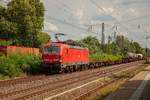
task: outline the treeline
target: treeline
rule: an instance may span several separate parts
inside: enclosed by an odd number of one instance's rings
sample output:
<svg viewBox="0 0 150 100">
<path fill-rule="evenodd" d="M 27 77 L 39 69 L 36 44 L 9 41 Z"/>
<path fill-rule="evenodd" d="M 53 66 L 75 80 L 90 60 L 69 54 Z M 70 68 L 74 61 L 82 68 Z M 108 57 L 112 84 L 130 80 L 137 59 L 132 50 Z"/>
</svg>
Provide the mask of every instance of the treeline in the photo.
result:
<svg viewBox="0 0 150 100">
<path fill-rule="evenodd" d="M 44 23 L 44 13 L 45 9 L 43 3 L 39 0 L 12 0 L 6 5 L 8 6 L 0 6 L 0 45 L 13 45 L 31 47 L 40 47 L 44 44 L 50 41 L 50 36 L 46 33 L 42 32 L 42 30 L 44 26 L 43 21 Z"/>
<path fill-rule="evenodd" d="M 127 37 L 121 36 L 117 36 L 117 38 L 113 41 L 109 43 L 103 45 L 103 47 L 102 49 L 102 45 L 101 45 L 99 40 L 95 37 L 89 36 L 85 38 L 79 41 L 78 40 L 79 44 L 83 47 L 87 47 L 88 48 L 90 52 L 91 58 L 93 60 L 97 59 L 102 60 L 102 58 L 107 59 L 109 60 L 114 58 L 115 59 L 120 59 L 121 57 L 125 57 L 127 53 L 127 52 L 140 53 L 144 54 L 145 55 L 150 54 L 150 49 L 147 49 L 147 53 L 144 47 L 143 49 L 139 44 L 138 42 L 130 41 Z M 97 56 L 98 54 L 99 56 L 99 57 Z M 114 56 L 116 57 L 113 57 Z"/>
</svg>

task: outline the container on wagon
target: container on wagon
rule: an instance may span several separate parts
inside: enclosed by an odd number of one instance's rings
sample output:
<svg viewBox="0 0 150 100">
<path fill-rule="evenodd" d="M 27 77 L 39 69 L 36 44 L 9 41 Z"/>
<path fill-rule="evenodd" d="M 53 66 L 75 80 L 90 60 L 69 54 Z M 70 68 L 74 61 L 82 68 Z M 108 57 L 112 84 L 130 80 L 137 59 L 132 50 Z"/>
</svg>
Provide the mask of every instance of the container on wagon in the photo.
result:
<svg viewBox="0 0 150 100">
<path fill-rule="evenodd" d="M 37 48 L 21 47 L 13 46 L 0 46 L 0 55 L 7 55 L 5 56 L 15 53 L 29 53 L 37 55 L 39 54 L 39 49 Z"/>
</svg>

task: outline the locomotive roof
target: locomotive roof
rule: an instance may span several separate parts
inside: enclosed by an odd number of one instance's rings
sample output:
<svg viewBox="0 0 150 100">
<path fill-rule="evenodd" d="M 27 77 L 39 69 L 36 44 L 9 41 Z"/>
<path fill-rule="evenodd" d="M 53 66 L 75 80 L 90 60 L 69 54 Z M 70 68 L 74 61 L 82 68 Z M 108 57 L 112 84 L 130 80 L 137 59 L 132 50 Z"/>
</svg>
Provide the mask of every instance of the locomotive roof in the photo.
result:
<svg viewBox="0 0 150 100">
<path fill-rule="evenodd" d="M 55 43 L 50 43 L 44 46 L 61 46 L 73 48 L 78 49 L 87 49 L 89 48 L 85 48 L 78 46 L 69 45 L 67 44 L 59 43 L 55 42 L 57 43 L 53 42 Z"/>
<path fill-rule="evenodd" d="M 69 46 L 67 44 L 59 43 L 55 42 L 57 43 L 53 42 L 55 43 L 49 43 L 44 46 Z"/>
</svg>

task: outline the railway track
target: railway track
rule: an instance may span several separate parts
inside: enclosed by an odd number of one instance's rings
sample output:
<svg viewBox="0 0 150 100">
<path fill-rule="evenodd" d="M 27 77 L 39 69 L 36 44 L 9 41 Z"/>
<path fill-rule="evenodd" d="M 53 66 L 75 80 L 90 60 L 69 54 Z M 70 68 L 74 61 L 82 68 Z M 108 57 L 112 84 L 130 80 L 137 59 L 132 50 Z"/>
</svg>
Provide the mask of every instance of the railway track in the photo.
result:
<svg viewBox="0 0 150 100">
<path fill-rule="evenodd" d="M 110 75 L 113 73 L 119 71 L 117 70 L 122 70 L 129 67 L 135 65 L 133 64 L 138 64 L 138 62 L 132 62 L 132 63 L 117 65 L 109 67 L 96 69 L 73 73 L 69 74 L 61 75 L 43 76 L 36 77 L 27 79 L 22 79 L 8 82 L 7 80 L 6 84 L 4 80 L 4 82 L 0 84 L 0 89 L 6 89 L 6 91 L 1 92 L 0 95 L 0 99 L 6 100 L 14 100 L 33 99 L 42 99 L 48 96 L 53 96 L 54 94 L 62 92 L 66 90 L 67 89 L 78 86 L 99 77 L 103 77 L 103 76 L 108 74 Z M 8 86 L 11 85 L 11 87 Z"/>
<path fill-rule="evenodd" d="M 116 81 L 123 80 L 119 78 L 115 78 L 109 81 L 104 84 L 99 84 L 101 85 L 96 86 L 90 90 L 85 91 L 87 92 L 82 93 L 78 96 L 73 99 L 74 100 L 87 100 L 85 99 L 89 97 L 93 94 L 98 92 L 96 91 L 98 91 L 106 86 L 107 86 L 116 82 Z M 132 69 L 126 69 L 128 70 L 124 73 L 129 73 L 134 71 L 136 68 L 130 68 Z"/>
<path fill-rule="evenodd" d="M 11 80 L 0 81 L 0 87 L 2 86 L 11 85 L 9 84 L 14 85 L 18 83 L 22 83 L 29 82 L 37 80 L 39 80 L 45 77 L 45 75 L 40 75 L 38 76 L 32 76 L 28 77 L 30 76 L 27 77 L 19 78 Z"/>
<path fill-rule="evenodd" d="M 106 86 L 118 80 L 116 79 L 115 79 L 111 80 L 112 81 L 105 83 L 107 84 L 100 85 L 94 88 L 89 91 L 78 96 L 73 99 L 74 100 L 84 100 L 84 99 L 88 97 L 86 96 L 89 96 L 101 89 Z"/>
<path fill-rule="evenodd" d="M 7 86 L 11 87 L 9 86 L 14 87 L 18 84 L 20 85 L 21 83 L 22 85 L 25 84 L 29 83 L 33 84 L 35 80 L 36 81 L 38 82 L 39 85 L 40 83 L 38 81 L 41 80 L 46 82 L 45 84 L 44 82 L 44 85 L 48 84 L 52 85 L 51 84 L 57 83 L 63 81 L 71 80 L 72 79 L 81 77 L 82 72 L 81 74 L 79 73 L 81 75 L 73 75 L 75 74 L 71 75 L 71 74 L 66 75 L 65 76 L 72 75 L 70 76 L 74 76 L 72 77 L 67 78 L 67 77 L 64 79 L 64 77 L 63 78 L 64 74 L 63 76 L 62 74 L 61 77 L 59 76 L 61 75 L 58 75 L 53 76 L 54 78 L 51 78 L 51 76 L 49 77 L 48 77 L 44 76 L 46 77 L 42 76 L 35 77 L 29 78 L 25 78 L 25 81 L 23 77 L 23 80 L 22 77 L 19 81 L 19 79 L 15 80 L 11 80 L 9 83 L 9 81 L 5 81 L 1 83 L 1 87 L 5 87 Z M 100 71 L 102 72 L 107 71 L 108 68 L 109 70 L 109 67 L 107 67 L 102 70 Z M 91 73 L 83 73 L 83 76 L 85 76 L 89 74 L 92 74 L 93 72 Z M 48 81 L 48 83 L 47 80 L 48 80 L 54 80 L 52 81 Z M 61 80 L 59 79 L 61 78 L 64 80 Z M 58 80 L 53 79 L 56 78 Z M 20 91 L 16 91 L 14 92 L 18 92 Z M 97 73 L 95 70 L 94 72 Z M 10 94 L 10 91 L 9 92 Z"/>
<path fill-rule="evenodd" d="M 114 78 L 110 80 L 106 80 L 105 77 L 103 80 L 107 82 L 101 83 L 97 82 L 100 81 L 101 77 L 99 77 L 93 81 L 91 79 L 91 81 L 79 86 L 74 88 L 58 94 L 53 96 L 49 96 L 51 97 L 44 99 L 47 100 L 52 100 L 50 99 L 54 100 L 58 100 L 62 99 L 66 100 L 70 100 L 70 98 L 73 100 L 82 100 L 82 99 L 86 100 L 85 98 L 91 94 L 96 92 L 98 90 L 104 87 L 104 86 L 108 86 L 107 85 L 112 83 L 116 81 L 117 79 L 118 81 L 118 78 Z M 127 68 L 123 70 L 117 69 L 119 70 L 113 73 L 118 74 L 119 74 L 123 72 L 124 73 L 125 71 L 125 73 L 129 71 L 133 71 L 133 70 L 137 69 L 137 66 L 132 66 L 132 68 L 130 67 L 131 68 Z M 113 76 L 109 73 L 108 72 L 107 74 L 103 76 L 107 77 L 109 77 Z"/>
</svg>

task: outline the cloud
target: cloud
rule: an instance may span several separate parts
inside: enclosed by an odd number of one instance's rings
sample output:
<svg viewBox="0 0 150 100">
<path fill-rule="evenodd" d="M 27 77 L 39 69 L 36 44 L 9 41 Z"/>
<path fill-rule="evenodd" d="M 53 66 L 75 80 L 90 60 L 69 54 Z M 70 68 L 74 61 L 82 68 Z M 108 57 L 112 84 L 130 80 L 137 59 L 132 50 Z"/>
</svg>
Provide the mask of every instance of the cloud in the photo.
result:
<svg viewBox="0 0 150 100">
<path fill-rule="evenodd" d="M 127 32 L 119 32 L 118 35 L 121 35 L 126 37 L 128 34 Z"/>
<path fill-rule="evenodd" d="M 100 15 L 101 13 L 102 17 L 104 13 L 106 15 L 112 16 L 113 19 L 116 20 L 114 19 L 121 20 L 122 20 L 121 12 L 120 9 L 116 9 L 118 8 L 114 5 L 110 4 L 110 1 L 109 3 L 107 2 L 105 4 L 104 2 L 102 7 L 101 4 L 102 5 L 101 3 L 100 7 L 101 5 L 101 8 L 102 9 L 98 9 Z"/>
<path fill-rule="evenodd" d="M 0 0 L 0 5 L 2 5 L 6 6 L 7 3 L 11 1 L 9 0 Z"/>
<path fill-rule="evenodd" d="M 150 9 L 150 0 L 93 0 L 102 8 L 100 9 L 90 2 L 90 0 L 84 0 L 83 4 L 82 2 L 81 4 L 81 0 L 63 0 L 63 4 L 64 2 L 63 6 L 62 3 L 51 0 L 44 0 L 47 11 L 48 12 L 47 15 L 53 17 L 80 27 L 86 27 L 83 25 L 86 25 L 104 22 L 105 23 L 110 25 L 110 26 L 106 26 L 106 30 L 108 34 L 111 34 L 112 32 L 111 27 L 112 26 L 118 22 L 122 23 L 124 26 L 128 26 L 125 29 L 122 25 L 118 24 L 117 24 L 119 28 L 118 27 L 118 32 L 123 32 L 128 38 L 132 38 L 135 40 L 139 40 L 139 37 L 141 37 L 145 34 L 144 33 L 143 31 L 139 32 L 142 34 L 138 34 L 136 33 L 140 30 L 136 27 L 141 23 L 145 24 L 149 24 L 150 22 L 150 18 L 142 17 L 140 16 L 146 16 L 150 15 L 148 13 Z M 82 35 L 82 33 L 87 33 L 77 28 L 72 26 L 70 27 L 69 25 L 57 22 L 57 21 L 47 18 L 45 19 L 51 23 L 49 24 L 45 23 L 45 29 L 48 30 L 54 30 L 60 32 L 65 32 L 70 33 L 71 37 L 78 39 L 85 36 L 85 34 Z M 146 30 L 149 31 L 150 29 L 147 28 Z M 137 34 L 136 38 L 135 35 L 135 34 Z M 135 19 L 138 18 L 140 19 Z M 60 1 L 62 0 L 58 0 Z"/>
<path fill-rule="evenodd" d="M 102 14 L 99 15 L 95 16 L 92 17 L 92 21 L 93 20 L 106 21 L 110 21 L 115 19 L 110 15 Z"/>
<path fill-rule="evenodd" d="M 133 8 L 132 7 L 130 8 L 126 11 L 127 16 L 128 15 L 129 16 L 138 17 L 140 15 L 139 12 L 138 12 Z"/>
<path fill-rule="evenodd" d="M 114 8 L 109 7 L 107 8 L 103 7 L 103 11 L 104 10 L 106 14 L 109 14 L 114 12 Z"/>
<path fill-rule="evenodd" d="M 121 3 L 123 5 L 131 5 L 135 4 L 148 3 L 150 1 L 148 0 L 122 0 Z"/>
<path fill-rule="evenodd" d="M 47 31 L 55 31 L 53 32 L 58 31 L 58 27 L 50 22 L 44 22 L 44 30 Z"/>
<path fill-rule="evenodd" d="M 78 9 L 72 13 L 79 19 L 82 19 L 83 17 L 83 10 L 81 9 Z"/>
</svg>

